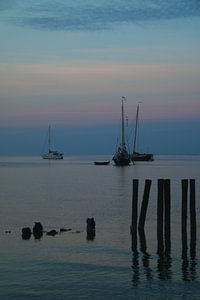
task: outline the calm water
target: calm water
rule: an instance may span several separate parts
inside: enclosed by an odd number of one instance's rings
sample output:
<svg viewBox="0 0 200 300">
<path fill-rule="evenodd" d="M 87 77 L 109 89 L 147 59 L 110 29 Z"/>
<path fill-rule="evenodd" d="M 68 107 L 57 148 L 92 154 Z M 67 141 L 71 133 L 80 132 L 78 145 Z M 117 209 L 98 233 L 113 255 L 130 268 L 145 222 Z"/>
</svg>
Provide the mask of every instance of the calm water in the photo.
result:
<svg viewBox="0 0 200 300">
<path fill-rule="evenodd" d="M 141 162 L 133 166 L 121 168 L 112 165 L 106 166 L 93 166 L 93 162 L 101 157 L 67 157 L 62 161 L 47 162 L 37 157 L 0 157 L 0 164 L 0 299 L 6 300 L 29 299 L 56 300 L 71 299 L 141 299 L 200 299 L 199 261 L 200 251 L 199 241 L 197 238 L 196 254 L 191 258 L 189 248 L 187 255 L 182 259 L 181 228 L 181 178 L 196 178 L 197 233 L 199 232 L 200 182 L 200 156 L 163 157 L 158 156 L 154 162 Z M 156 253 L 157 249 L 156 230 L 156 204 L 157 178 L 171 178 L 172 220 L 171 255 L 164 257 L 159 257 Z M 139 199 L 141 203 L 144 185 L 144 180 L 148 178 L 153 180 L 145 228 L 147 252 L 141 251 L 138 240 L 138 252 L 133 253 L 130 233 L 132 181 L 133 177 L 139 179 Z M 40 221 L 43 225 L 45 230 L 57 229 L 64 227 L 72 230 L 52 237 L 45 234 L 40 240 L 36 240 L 32 237 L 28 240 L 21 240 L 21 227 L 33 227 L 34 221 Z M 86 218 L 94 216 L 96 223 L 96 235 L 94 241 L 88 241 L 86 231 Z M 189 247 L 189 230 L 188 232 L 188 249 Z"/>
</svg>

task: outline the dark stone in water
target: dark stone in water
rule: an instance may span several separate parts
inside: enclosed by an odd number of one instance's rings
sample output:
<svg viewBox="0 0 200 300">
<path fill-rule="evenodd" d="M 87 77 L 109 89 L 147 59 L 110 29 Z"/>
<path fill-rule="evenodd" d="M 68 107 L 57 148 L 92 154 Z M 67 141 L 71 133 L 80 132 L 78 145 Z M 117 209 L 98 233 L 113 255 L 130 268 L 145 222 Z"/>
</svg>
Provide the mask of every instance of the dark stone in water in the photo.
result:
<svg viewBox="0 0 200 300">
<path fill-rule="evenodd" d="M 90 241 L 94 240 L 95 236 L 95 228 L 96 224 L 94 219 L 93 217 L 91 218 L 87 218 L 86 223 L 87 221 L 87 239 L 88 241 L 92 240 Z"/>
<path fill-rule="evenodd" d="M 46 234 L 50 236 L 54 236 L 58 234 L 59 233 L 55 230 L 50 230 L 52 231 L 48 231 Z"/>
<path fill-rule="evenodd" d="M 43 233 L 43 227 L 41 223 L 39 222 L 35 222 L 35 224 L 33 228 L 33 234 L 36 239 L 40 239 L 42 237 Z"/>
<path fill-rule="evenodd" d="M 69 228 L 70 229 L 60 228 L 60 233 L 65 232 L 73 230 Z"/>
<path fill-rule="evenodd" d="M 23 228 L 22 229 L 22 239 L 28 240 L 29 239 L 30 239 L 32 233 L 30 228 L 29 227 L 25 227 Z"/>
</svg>

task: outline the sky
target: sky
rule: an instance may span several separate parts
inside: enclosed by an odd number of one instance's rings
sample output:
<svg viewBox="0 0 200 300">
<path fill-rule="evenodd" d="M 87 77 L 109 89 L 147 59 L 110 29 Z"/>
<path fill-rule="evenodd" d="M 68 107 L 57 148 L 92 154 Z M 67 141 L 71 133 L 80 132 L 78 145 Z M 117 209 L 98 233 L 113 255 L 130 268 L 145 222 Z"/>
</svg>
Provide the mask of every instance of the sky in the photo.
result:
<svg viewBox="0 0 200 300">
<path fill-rule="evenodd" d="M 119 141 L 121 97 L 126 96 L 125 108 L 128 119 L 127 137 L 131 135 L 134 129 L 137 102 L 140 102 L 140 118 L 138 150 L 158 154 L 200 154 L 200 5 L 200 0 L 114 0 L 106 1 L 84 0 L 0 0 L 0 35 L 1 39 L 0 58 L 0 155 L 36 155 L 41 153 L 49 123 L 53 129 L 53 139 L 56 148 L 67 155 L 96 154 L 113 154 Z M 130 150 L 132 145 L 130 140 Z"/>
</svg>

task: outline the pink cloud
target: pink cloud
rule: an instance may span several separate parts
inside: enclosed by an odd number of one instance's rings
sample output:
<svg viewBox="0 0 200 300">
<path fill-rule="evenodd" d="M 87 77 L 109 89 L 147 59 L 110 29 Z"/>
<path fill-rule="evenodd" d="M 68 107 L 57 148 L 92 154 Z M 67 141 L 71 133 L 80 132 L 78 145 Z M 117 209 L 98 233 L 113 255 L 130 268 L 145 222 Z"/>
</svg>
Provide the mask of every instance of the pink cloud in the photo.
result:
<svg viewBox="0 0 200 300">
<path fill-rule="evenodd" d="M 17 64 L 5 63 L 0 65 L 0 88 L 1 92 L 0 101 L 1 110 L 0 112 L 1 122 L 8 122 L 43 123 L 47 122 L 73 124 L 90 124 L 118 122 L 120 117 L 120 99 L 122 95 L 127 96 L 127 102 L 126 109 L 130 119 L 135 119 L 136 106 L 138 101 L 142 101 L 141 110 L 141 117 L 145 119 L 154 119 L 189 118 L 200 117 L 200 103 L 199 99 L 200 89 L 200 74 L 198 66 L 190 65 L 96 65 L 89 66 L 79 65 L 69 66 L 71 65 L 27 64 Z"/>
</svg>

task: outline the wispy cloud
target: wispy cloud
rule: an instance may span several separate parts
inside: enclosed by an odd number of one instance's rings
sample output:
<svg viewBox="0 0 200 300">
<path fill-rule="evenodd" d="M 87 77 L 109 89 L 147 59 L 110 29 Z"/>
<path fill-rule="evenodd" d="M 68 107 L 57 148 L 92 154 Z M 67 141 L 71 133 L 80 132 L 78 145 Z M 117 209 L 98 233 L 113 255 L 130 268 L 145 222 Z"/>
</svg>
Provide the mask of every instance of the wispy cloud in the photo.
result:
<svg viewBox="0 0 200 300">
<path fill-rule="evenodd" d="M 52 30 L 99 30 L 108 28 L 112 28 L 115 24 L 126 23 L 143 23 L 151 21 L 175 19 L 178 18 L 184 18 L 200 16 L 200 0 L 147 0 L 138 0 L 134 1 L 130 0 L 117 0 L 103 1 L 87 0 L 83 1 L 79 0 L 71 0 L 67 1 L 61 0 L 56 0 L 52 1 L 46 0 L 41 1 L 39 0 L 14 0 L 12 1 L 0 1 L 0 11 L 3 15 L 3 19 L 10 22 L 24 26 L 29 26 L 35 29 Z"/>
</svg>

